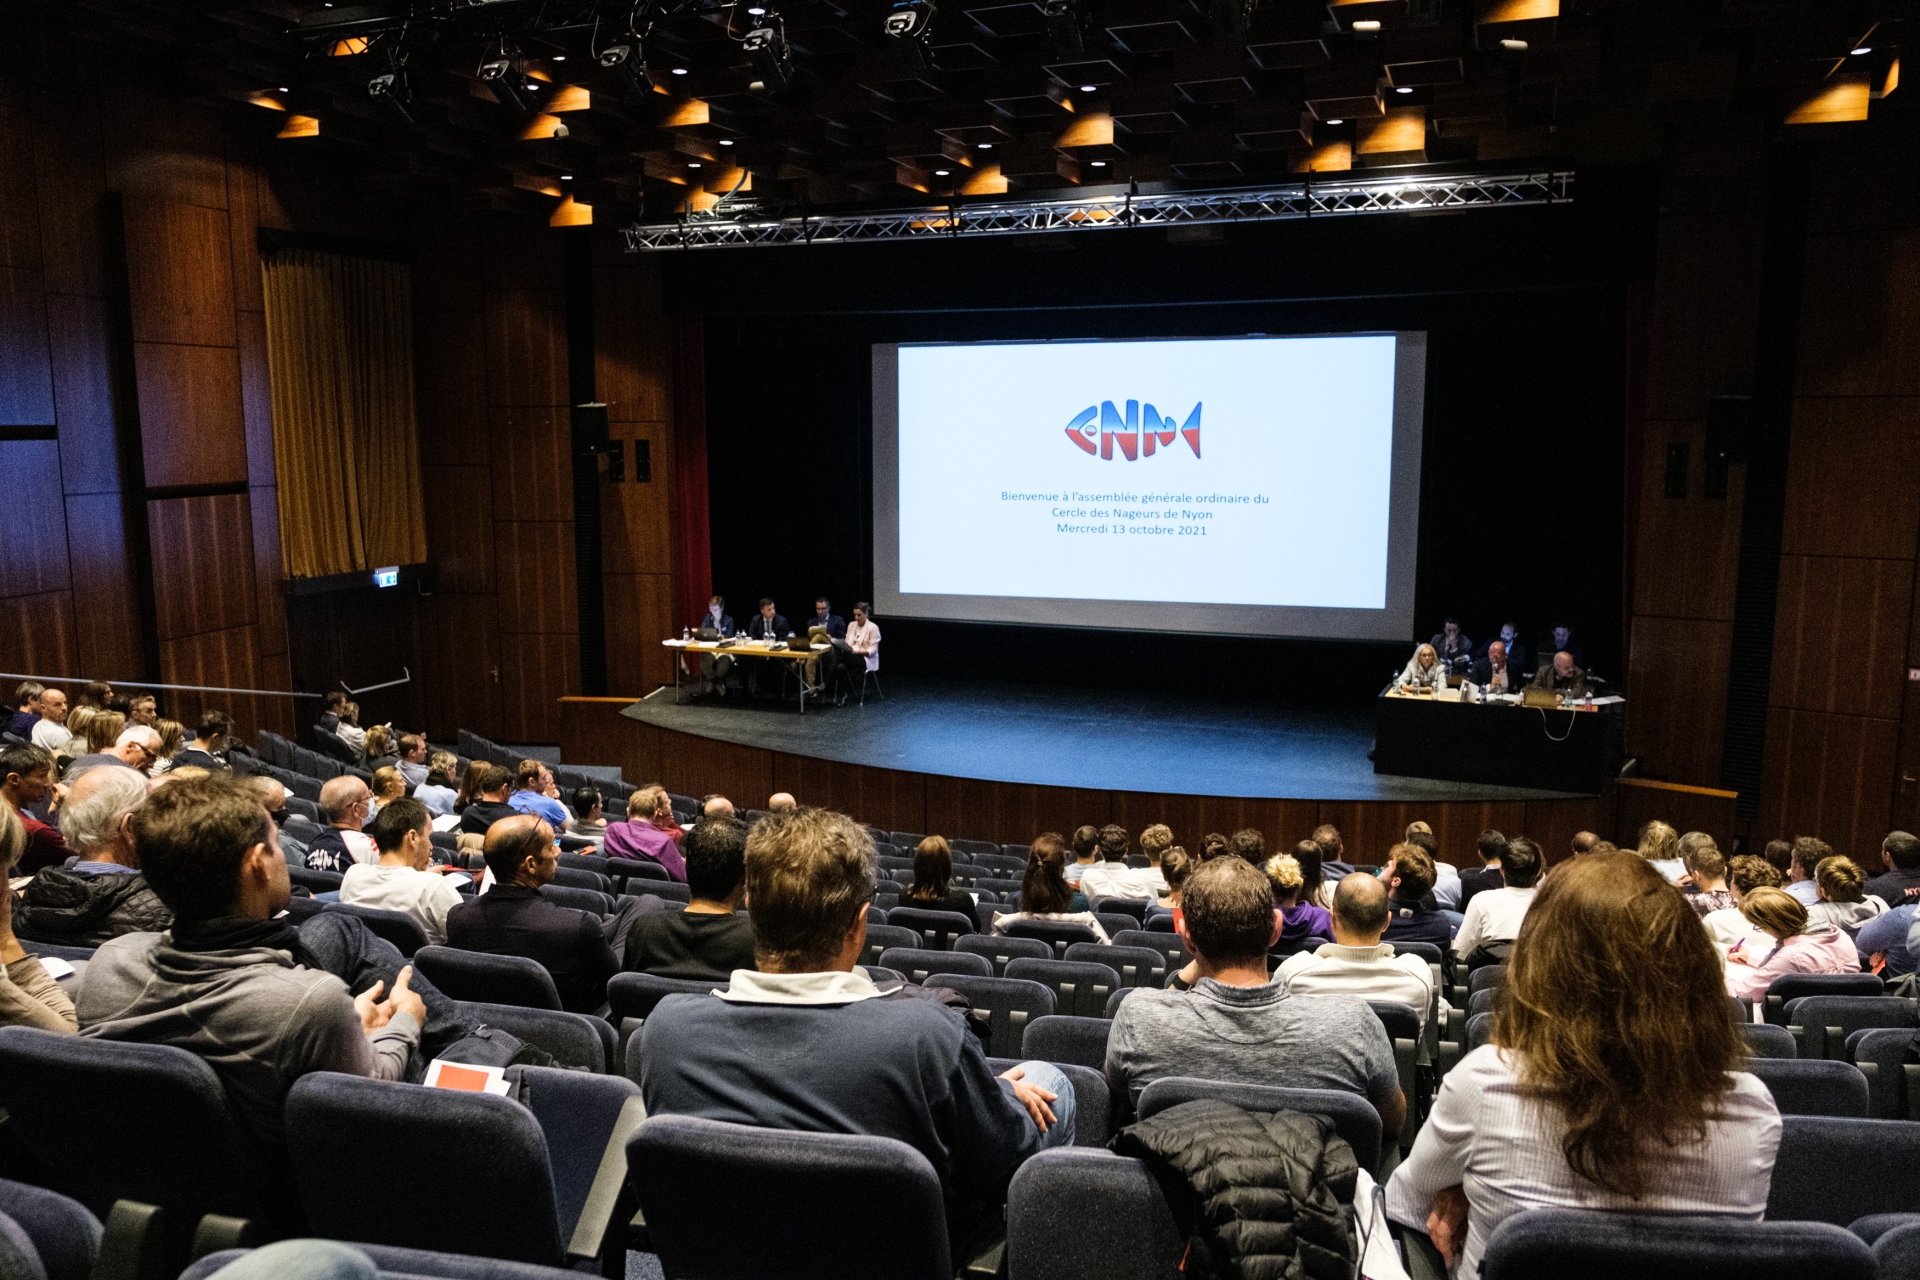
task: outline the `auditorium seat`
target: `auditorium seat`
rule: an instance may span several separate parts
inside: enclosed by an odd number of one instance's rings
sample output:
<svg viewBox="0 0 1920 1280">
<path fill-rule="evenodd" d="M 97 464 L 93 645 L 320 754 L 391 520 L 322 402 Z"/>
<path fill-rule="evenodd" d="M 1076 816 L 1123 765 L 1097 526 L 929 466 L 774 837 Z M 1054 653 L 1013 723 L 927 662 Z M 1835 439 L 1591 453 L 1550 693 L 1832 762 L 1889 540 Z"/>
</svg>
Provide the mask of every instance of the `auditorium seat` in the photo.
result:
<svg viewBox="0 0 1920 1280">
<path fill-rule="evenodd" d="M 1754 1059 L 1747 1068 L 1769 1088 L 1780 1113 L 1796 1115 L 1865 1118 L 1868 1114 L 1868 1086 L 1864 1075 L 1851 1063 L 1821 1059 L 1811 1060 L 1769 1059 Z"/>
<path fill-rule="evenodd" d="M 399 1248 L 355 1242 L 352 1246 L 365 1253 L 375 1266 L 380 1280 L 559 1280 L 579 1280 L 579 1271 L 460 1254 Z M 177 1280 L 208 1280 L 221 1268 L 248 1255 L 250 1249 L 219 1250 L 200 1259 L 180 1274 Z"/>
<path fill-rule="evenodd" d="M 1785 1003 L 1799 997 L 1820 995 L 1843 996 L 1879 996 L 1884 994 L 1884 983 L 1879 975 L 1868 973 L 1848 974 L 1787 974 L 1773 980 L 1765 993 L 1763 1007 L 1765 1021 L 1785 1026 Z"/>
<path fill-rule="evenodd" d="M 1142 920 L 1126 913 L 1106 911 L 1093 913 L 1110 940 L 1117 933 L 1132 931 L 1142 925 Z"/>
<path fill-rule="evenodd" d="M 326 892 L 339 892 L 344 879 L 343 874 L 298 866 L 289 863 L 287 869 L 290 883 L 304 886 L 315 895 Z"/>
<path fill-rule="evenodd" d="M 1140 1160 L 1076 1146 L 1044 1150 L 1022 1164 L 1010 1183 L 1007 1210 L 1007 1280 L 1179 1280 L 1187 1242 L 1153 1173 Z"/>
<path fill-rule="evenodd" d="M 991 1019 L 990 1051 L 993 1057 L 1018 1057 L 1025 1028 L 1033 1019 L 1056 1012 L 1054 994 L 1047 986 L 1035 981 L 937 973 L 929 977 L 923 986 L 952 988 L 967 997 L 976 1011 L 986 1012 Z"/>
<path fill-rule="evenodd" d="M 1064 957 L 1067 962 L 1087 962 L 1105 964 L 1116 972 L 1123 986 L 1134 987 L 1163 987 L 1166 977 L 1166 956 L 1160 951 L 1149 947 L 1107 945 L 1095 943 L 1076 943 L 1068 948 Z"/>
<path fill-rule="evenodd" d="M 0 1179 L 0 1276 L 21 1280 L 93 1280 L 95 1263 L 100 1254 L 104 1231 L 100 1220 L 80 1202 L 41 1187 Z"/>
<path fill-rule="evenodd" d="M 968 839 L 953 839 L 948 842 L 953 852 L 966 854 L 970 858 L 980 854 L 999 855 L 1001 847 L 991 842 Z"/>
<path fill-rule="evenodd" d="M 1920 1122 L 1788 1115 L 1782 1118 L 1783 1132 L 1775 1163 L 1766 1213 L 1768 1220 L 1812 1220 L 1844 1225 L 1871 1214 L 1909 1212 L 1920 1203 Z"/>
<path fill-rule="evenodd" d="M 1916 1025 L 1916 1000 L 1886 996 L 1845 996 L 1818 995 L 1792 998 L 1785 1003 L 1782 1011 L 1788 1030 L 1799 1043 L 1797 1057 L 1843 1059 L 1846 1039 L 1853 1032 L 1864 1029 L 1893 1028 L 1913 1029 Z"/>
<path fill-rule="evenodd" d="M 683 905 L 691 902 L 691 891 L 687 884 L 668 879 L 654 880 L 633 879 L 628 881 L 622 896 L 652 896 Z"/>
<path fill-rule="evenodd" d="M 609 869 L 607 873 L 612 878 L 624 878 L 628 880 L 670 881 L 674 878 L 662 865 L 651 861 L 628 858 L 608 858 Z"/>
<path fill-rule="evenodd" d="M 429 944 L 424 931 L 413 918 L 405 913 L 329 901 L 325 906 L 325 910 L 353 915 L 362 920 L 373 933 L 390 943 L 404 955 L 410 957 Z"/>
<path fill-rule="evenodd" d="M 1063 958 L 1068 947 L 1078 942 L 1098 942 L 1097 938 L 1089 926 L 1051 921 L 1024 919 L 1008 922 L 1005 931 L 1008 936 L 1036 939 L 1048 943 L 1053 949 L 1056 957 Z"/>
<path fill-rule="evenodd" d="M 567 1266 L 571 1256 L 594 1258 L 604 1239 L 623 1251 L 625 1233 L 591 1230 L 591 1247 L 580 1249 L 575 1230 L 610 1141 L 619 1151 L 639 1109 L 624 1106 L 639 1095 L 636 1084 L 621 1077 L 528 1067 L 516 1069 L 523 1100 L 318 1072 L 303 1077 L 292 1086 L 286 1102 L 287 1133 L 303 1208 L 313 1234 L 339 1239 L 484 1256 L 549 1266 Z M 344 1187 L 424 1188 L 442 1184 L 451 1176 L 459 1189 L 443 1203 L 421 1211 L 370 1212 L 365 1199 L 341 1193 Z M 609 1214 L 615 1206 L 609 1201 L 595 1211 Z"/>
<path fill-rule="evenodd" d="M 1164 931 L 1131 929 L 1112 936 L 1112 946 L 1149 948 L 1161 953 L 1165 960 L 1165 968 L 1168 973 L 1176 972 L 1187 964 L 1191 958 L 1179 936 L 1170 929 Z"/>
<path fill-rule="evenodd" d="M 23 941 L 22 945 L 29 955 L 57 958 L 78 964 L 91 959 L 97 948 L 92 946 L 80 947 L 34 941 Z"/>
<path fill-rule="evenodd" d="M 1167 1077 L 1152 1081 L 1140 1095 L 1137 1106 L 1138 1118 L 1145 1119 L 1185 1102 L 1201 1098 L 1217 1098 L 1249 1111 L 1273 1112 L 1287 1110 L 1322 1115 L 1330 1119 L 1337 1133 L 1349 1142 L 1358 1163 L 1378 1175 L 1383 1148 L 1378 1111 L 1363 1096 L 1340 1091 L 1239 1084 L 1186 1077 Z"/>
<path fill-rule="evenodd" d="M 1135 928 L 1143 923 L 1148 904 L 1145 900 L 1137 898 L 1103 897 L 1091 900 L 1090 908 L 1097 917 L 1103 917 L 1107 915 L 1125 915 L 1133 922 L 1125 928 Z"/>
<path fill-rule="evenodd" d="M 560 866 L 556 868 L 551 883 L 571 888 L 587 889 L 609 895 L 612 891 L 611 879 L 608 875 L 588 870 Z"/>
<path fill-rule="evenodd" d="M 1123 986 L 1118 975 L 1108 964 L 1042 959 L 1017 959 L 1010 962 L 1005 972 L 1006 979 L 1038 982 L 1054 993 L 1056 1013 L 1073 1016 L 1102 1017 L 1111 993 Z"/>
<path fill-rule="evenodd" d="M 1061 1015 L 1049 1015 L 1034 1020 L 1028 1024 L 1023 1035 L 1021 1057 L 1057 1063 L 1071 1063 L 1097 1070 L 1104 1070 L 1107 1042 L 1113 1023 L 1107 1018 Z"/>
<path fill-rule="evenodd" d="M 882 967 L 901 973 L 910 982 L 921 985 L 929 975 L 940 973 L 993 977 L 991 962 L 980 956 L 961 952 L 894 947 L 880 953 L 879 962 Z"/>
<path fill-rule="evenodd" d="M 1413 1007 L 1393 1001 L 1367 1000 L 1368 1005 L 1379 1018 L 1391 1041 L 1401 1088 L 1407 1103 L 1405 1124 L 1400 1138 L 1402 1150 L 1410 1150 L 1420 1122 L 1416 1074 L 1421 1034 L 1420 1013 Z"/>
<path fill-rule="evenodd" d="M 960 913 L 903 906 L 889 910 L 889 924 L 913 930 L 922 936 L 928 950 L 950 951 L 956 938 L 979 932 L 976 921 L 972 917 Z"/>
<path fill-rule="evenodd" d="M 1054 1066 L 1066 1076 L 1073 1090 L 1075 1103 L 1075 1143 L 1082 1146 L 1104 1147 L 1112 1135 L 1113 1110 L 1111 1092 L 1103 1071 L 1078 1064 L 1053 1062 Z M 1009 1057 L 988 1056 L 988 1067 L 997 1077 L 1035 1056 L 1023 1054 Z"/>
<path fill-rule="evenodd" d="M 999 848 L 1002 856 L 1018 860 L 1023 866 L 1030 856 L 1030 845 L 1024 844 L 1002 844 Z"/>
<path fill-rule="evenodd" d="M 1844 1051 L 1846 1060 L 1856 1065 L 1868 1080 L 1868 1114 L 1870 1118 L 1912 1120 L 1920 1118 L 1915 1109 L 1920 1102 L 1920 1087 L 1916 1087 L 1920 1067 L 1909 1063 L 1908 1052 L 1914 1033 L 1909 1029 L 1868 1028 L 1856 1031 L 1847 1037 Z M 1781 1028 L 1770 1028 L 1785 1035 Z"/>
<path fill-rule="evenodd" d="M 899 1280 L 953 1280 L 940 1180 L 925 1156 L 893 1138 L 772 1130 L 681 1116 L 655 1116 L 642 1123 L 627 1142 L 628 1166 L 653 1245 L 666 1276 L 705 1280 L 759 1280 L 772 1276 L 803 1278 L 885 1276 Z M 856 1230 L 845 1218 L 848 1205 L 883 1206 L 886 1211 L 864 1214 Z"/>
<path fill-rule="evenodd" d="M 1124 985 L 1110 994 L 1103 1016 L 1106 1020 L 1111 1021 L 1116 1017 L 1118 1009 L 1124 1003 L 1125 999 L 1141 988 L 1129 987 Z"/>
<path fill-rule="evenodd" d="M 925 949 L 925 941 L 919 933 L 909 928 L 889 924 L 868 926 L 865 952 L 860 963 L 879 965 L 881 953 L 890 948 Z"/>
<path fill-rule="evenodd" d="M 660 1000 L 671 994 L 706 994 L 716 989 L 725 989 L 728 983 L 709 980 L 679 979 L 640 973 L 619 973 L 609 979 L 607 990 L 610 1018 L 616 1026 L 629 1018 L 645 1020 Z"/>
<path fill-rule="evenodd" d="M 872 905 L 881 911 L 890 911 L 898 906 L 901 899 L 899 894 L 894 892 L 876 892 L 872 900 Z"/>
<path fill-rule="evenodd" d="M 1028 860 L 1026 855 L 1011 855 L 1006 853 L 999 854 L 984 853 L 975 856 L 975 865 L 980 866 L 1005 875 L 1017 878 L 1024 872 Z"/>
<path fill-rule="evenodd" d="M 541 1049 L 553 1057 L 558 1065 L 603 1074 L 614 1071 L 617 1042 L 613 1028 L 604 1018 L 543 1007 L 459 1000 L 460 1018 L 469 1025 L 495 1027 Z"/>
<path fill-rule="evenodd" d="M 869 926 L 884 925 L 888 923 L 889 909 L 870 903 L 866 916 L 866 920 Z"/>
<path fill-rule="evenodd" d="M 1879 1272 L 1879 1280 L 1920 1280 L 1920 1215 L 1882 1215 L 1882 1217 L 1903 1219 L 1884 1229 L 1870 1243 Z M 1860 1223 L 1852 1227 L 1857 1235 L 1860 1231 Z"/>
<path fill-rule="evenodd" d="M 286 910 L 288 922 L 297 927 L 306 919 L 324 910 L 328 903 L 310 896 L 302 896 L 296 895 L 290 898 Z"/>
<path fill-rule="evenodd" d="M 1484 965 L 1472 971 L 1468 978 L 1467 984 L 1469 995 L 1504 985 L 1507 979 L 1507 971 L 1505 965 Z"/>
<path fill-rule="evenodd" d="M 1780 1059 L 1793 1059 L 1798 1057 L 1797 1046 L 1793 1036 L 1786 1029 L 1768 1024 L 1747 1023 L 1737 1024 L 1748 1051 L 1757 1058 Z"/>
<path fill-rule="evenodd" d="M 544 897 L 562 906 L 599 915 L 609 915 L 614 909 L 613 897 L 608 893 L 588 888 L 573 887 L 554 882 L 540 887 L 538 892 Z"/>
<path fill-rule="evenodd" d="M 1502 1222 L 1489 1237 L 1481 1263 L 1480 1280 L 1530 1280 L 1547 1275 L 1559 1280 L 1606 1280 L 1629 1275 L 1639 1280 L 1794 1280 L 1817 1275 L 1823 1280 L 1876 1280 L 1877 1268 L 1873 1251 L 1850 1231 L 1822 1222 L 1751 1222 L 1710 1217 L 1646 1216 L 1558 1209 L 1537 1209 L 1516 1214 Z"/>
<path fill-rule="evenodd" d="M 603 855 L 565 852 L 557 856 L 559 869 L 585 871 L 607 877 L 611 877 L 613 860 Z M 620 859 L 629 862 L 634 859 Z M 601 888 L 596 885 L 590 887 Z"/>
<path fill-rule="evenodd" d="M 1463 1050 L 1468 1053 L 1488 1043 L 1492 1032 L 1493 1014 L 1483 1013 L 1468 1018 L 1466 1025 L 1466 1037 Z"/>
<path fill-rule="evenodd" d="M 1471 993 L 1467 1007 L 1467 1014 L 1469 1018 L 1493 1012 L 1493 1003 L 1498 992 L 1491 988 L 1485 988 Z"/>
<path fill-rule="evenodd" d="M 458 853 L 459 849 L 458 840 L 458 833 L 454 831 L 440 831 L 436 830 L 431 832 L 429 838 L 434 850 L 451 854 Z M 460 865 L 466 865 L 463 861 Z"/>
<path fill-rule="evenodd" d="M 441 946 L 422 946 L 412 959 L 420 974 L 445 995 L 454 1000 L 560 1011 L 563 1006 L 551 976 L 539 962 L 522 956 L 488 954 Z"/>
<path fill-rule="evenodd" d="M 1024 957 L 1047 959 L 1053 956 L 1053 950 L 1048 943 L 1035 939 L 999 936 L 984 934 L 972 934 L 955 939 L 953 950 L 957 952 L 976 954 L 985 958 L 992 964 L 994 976 L 1004 976 L 1005 967 L 1014 959 Z"/>
</svg>

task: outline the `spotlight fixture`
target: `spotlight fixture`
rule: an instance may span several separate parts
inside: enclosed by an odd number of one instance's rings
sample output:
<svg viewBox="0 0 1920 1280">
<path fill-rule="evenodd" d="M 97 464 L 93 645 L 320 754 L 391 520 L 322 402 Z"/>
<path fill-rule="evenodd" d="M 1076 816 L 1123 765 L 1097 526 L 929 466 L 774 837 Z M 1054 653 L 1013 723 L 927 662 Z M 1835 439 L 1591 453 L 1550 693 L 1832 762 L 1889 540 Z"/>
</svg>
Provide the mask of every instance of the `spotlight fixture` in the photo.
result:
<svg viewBox="0 0 1920 1280">
<path fill-rule="evenodd" d="M 883 32 L 893 40 L 905 63 L 914 71 L 925 71 L 933 68 L 933 57 L 930 45 L 931 24 L 937 11 L 933 0 L 897 0 L 883 21 Z"/>
<path fill-rule="evenodd" d="M 1102 160 L 1094 160 L 1090 162 L 1090 167 L 1107 167 L 1108 162 Z"/>
<path fill-rule="evenodd" d="M 1414 89 L 1410 86 L 1396 86 L 1395 93 L 1402 95 L 1407 95 L 1413 93 Z"/>
<path fill-rule="evenodd" d="M 488 86 L 498 102 L 517 111 L 526 111 L 527 103 L 521 96 L 521 87 L 527 81 L 516 65 L 519 60 L 517 52 L 503 42 L 498 46 L 495 56 L 482 62 L 477 69 L 477 77 Z"/>
<path fill-rule="evenodd" d="M 717 141 L 717 145 L 725 147 L 730 147 L 736 144 L 733 139 L 721 139 Z"/>
<path fill-rule="evenodd" d="M 1871 45 L 1861 45 L 1850 50 L 1850 56 L 1860 56 L 1869 54 L 1873 51 Z"/>
<path fill-rule="evenodd" d="M 1089 94 L 1097 92 L 1099 86 L 1088 84 L 1079 86 L 1079 92 Z"/>
<path fill-rule="evenodd" d="M 632 104 L 644 102 L 653 82 L 645 60 L 639 37 L 630 33 L 599 52 L 597 59 L 599 65 L 608 72 L 617 96 Z"/>
<path fill-rule="evenodd" d="M 1382 25 L 1379 20 L 1371 19 L 1355 20 L 1352 25 L 1352 29 L 1355 33 L 1363 35 L 1374 35 L 1380 32 Z"/>
<path fill-rule="evenodd" d="M 1508 38 L 1500 40 L 1500 47 L 1507 52 L 1516 53 L 1525 53 L 1528 48 L 1528 41 L 1521 39 Z"/>
<path fill-rule="evenodd" d="M 773 22 L 749 30 L 743 38 L 742 46 L 752 63 L 759 79 L 766 91 L 777 92 L 784 89 L 791 83 L 793 72 L 791 49 L 785 38 L 777 15 L 773 15 Z"/>
<path fill-rule="evenodd" d="M 367 82 L 366 91 L 377 107 L 406 124 L 413 124 L 413 118 L 408 108 L 412 95 L 405 71 L 396 65 L 392 70 L 374 77 Z"/>
<path fill-rule="evenodd" d="M 675 67 L 671 69 L 671 74 L 677 76 L 684 76 L 689 74 L 688 69 L 683 67 Z"/>
<path fill-rule="evenodd" d="M 566 55 L 562 54 L 553 54 L 549 60 L 552 61 L 557 62 L 566 60 Z"/>
<path fill-rule="evenodd" d="M 943 177 L 950 176 L 951 171 L 947 169 L 939 169 L 934 171 L 933 172 L 934 176 Z"/>
<path fill-rule="evenodd" d="M 687 163 L 687 168 L 692 169 L 699 169 L 703 167 L 702 162 L 692 161 Z"/>
<path fill-rule="evenodd" d="M 1083 27 L 1086 20 L 1086 14 L 1079 0 L 1045 0 L 1042 7 L 1048 29 L 1049 42 L 1056 56 L 1079 57 L 1084 51 Z"/>
<path fill-rule="evenodd" d="M 760 6 L 754 6 L 747 9 L 748 14 L 755 17 L 762 16 L 767 12 L 765 8 Z"/>
<path fill-rule="evenodd" d="M 570 181 L 573 179 L 573 175 L 569 174 L 564 174 L 559 176 L 561 181 Z"/>
<path fill-rule="evenodd" d="M 1344 120 L 1340 118 L 1334 118 L 1326 121 L 1325 123 L 1330 126 L 1339 126 L 1344 124 Z"/>
</svg>

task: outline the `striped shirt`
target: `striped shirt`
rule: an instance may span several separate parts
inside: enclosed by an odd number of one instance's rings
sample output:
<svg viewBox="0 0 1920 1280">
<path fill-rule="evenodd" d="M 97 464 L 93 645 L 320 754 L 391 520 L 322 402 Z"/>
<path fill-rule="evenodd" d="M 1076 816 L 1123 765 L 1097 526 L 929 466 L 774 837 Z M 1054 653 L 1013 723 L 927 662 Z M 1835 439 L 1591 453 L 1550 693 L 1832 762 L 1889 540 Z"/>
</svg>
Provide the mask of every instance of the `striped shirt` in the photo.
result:
<svg viewBox="0 0 1920 1280">
<path fill-rule="evenodd" d="M 1733 1089 L 1722 1095 L 1720 1116 L 1708 1124 L 1706 1138 L 1657 1154 L 1649 1191 L 1636 1201 L 1602 1189 L 1574 1174 L 1561 1152 L 1562 1123 L 1552 1107 L 1524 1097 L 1504 1050 L 1489 1044 L 1473 1051 L 1448 1073 L 1409 1157 L 1393 1174 L 1387 1186 L 1388 1217 L 1423 1231 L 1436 1192 L 1462 1184 L 1469 1206 L 1467 1238 L 1455 1275 L 1476 1277 L 1487 1241 L 1506 1218 L 1529 1209 L 1556 1208 L 1723 1216 L 1757 1223 L 1763 1218 L 1782 1125 L 1770 1092 L 1752 1073 L 1732 1073 Z"/>
</svg>

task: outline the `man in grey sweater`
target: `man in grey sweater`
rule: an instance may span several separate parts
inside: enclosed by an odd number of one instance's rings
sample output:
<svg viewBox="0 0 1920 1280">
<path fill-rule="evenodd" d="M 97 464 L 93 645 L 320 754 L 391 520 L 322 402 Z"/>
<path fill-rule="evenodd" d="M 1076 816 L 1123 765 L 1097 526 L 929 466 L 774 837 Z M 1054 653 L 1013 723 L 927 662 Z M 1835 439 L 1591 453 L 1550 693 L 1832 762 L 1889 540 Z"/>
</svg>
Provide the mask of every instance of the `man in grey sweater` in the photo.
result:
<svg viewBox="0 0 1920 1280">
<path fill-rule="evenodd" d="M 322 930 L 310 939 L 275 918 L 290 900 L 290 882 L 273 823 L 254 794 L 239 781 L 220 776 L 172 783 L 156 792 L 133 816 L 133 836 L 148 883 L 176 917 L 170 932 L 125 935 L 101 945 L 84 973 L 76 1003 L 84 1037 L 184 1047 L 210 1062 L 244 1122 L 261 1138 L 283 1139 L 283 1103 L 292 1082 L 311 1071 L 332 1071 L 389 1080 L 402 1080 L 429 1015 L 421 996 L 411 990 L 412 968 L 400 968 L 384 1001 L 385 981 L 375 980 L 355 997 L 341 976 L 296 962 L 317 950 L 329 956 L 346 956 L 364 925 L 350 917 L 317 917 L 306 926 Z"/>
</svg>

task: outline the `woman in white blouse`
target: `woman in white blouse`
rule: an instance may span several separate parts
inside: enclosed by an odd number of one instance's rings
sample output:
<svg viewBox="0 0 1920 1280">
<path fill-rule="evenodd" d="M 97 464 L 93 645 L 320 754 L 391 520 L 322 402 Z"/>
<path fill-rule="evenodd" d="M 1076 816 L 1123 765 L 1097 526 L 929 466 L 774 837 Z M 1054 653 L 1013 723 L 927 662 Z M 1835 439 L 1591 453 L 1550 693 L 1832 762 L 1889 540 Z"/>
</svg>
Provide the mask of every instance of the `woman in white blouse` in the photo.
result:
<svg viewBox="0 0 1920 1280">
<path fill-rule="evenodd" d="M 1399 690 L 1438 690 L 1446 687 L 1445 668 L 1439 663 L 1435 649 L 1431 644 L 1424 643 L 1419 646 L 1403 671 L 1395 680 L 1395 688 Z"/>
<path fill-rule="evenodd" d="M 1411 1154 L 1387 1184 L 1388 1216 L 1426 1232 L 1458 1276 L 1476 1276 L 1487 1241 L 1505 1218 L 1536 1207 L 1723 1216 L 1758 1222 L 1765 1210 L 1782 1125 L 1770 1092 L 1742 1068 L 1747 1052 L 1729 1016 L 1713 949 L 1683 896 L 1641 857 L 1610 852 L 1563 864 L 1543 884 L 1516 940 L 1507 983 L 1496 1001 L 1492 1042 L 1468 1054 L 1447 1076 Z"/>
</svg>

